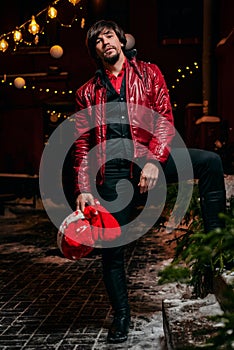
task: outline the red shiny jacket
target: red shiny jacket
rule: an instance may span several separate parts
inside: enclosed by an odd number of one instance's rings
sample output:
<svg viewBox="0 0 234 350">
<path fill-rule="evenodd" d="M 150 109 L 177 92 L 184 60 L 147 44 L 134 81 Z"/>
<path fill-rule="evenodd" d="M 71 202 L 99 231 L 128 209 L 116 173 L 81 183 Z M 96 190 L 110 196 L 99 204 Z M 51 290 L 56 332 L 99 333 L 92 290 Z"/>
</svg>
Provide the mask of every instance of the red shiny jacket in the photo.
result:
<svg viewBox="0 0 234 350">
<path fill-rule="evenodd" d="M 167 160 L 170 150 L 170 146 L 174 133 L 174 125 L 171 105 L 167 87 L 163 76 L 157 65 L 140 61 L 135 58 L 129 59 L 126 68 L 126 101 L 132 139 L 134 147 L 134 159 L 144 158 L 145 162 L 152 160 L 163 163 Z M 76 125 L 77 137 L 74 149 L 75 191 L 76 195 L 82 192 L 92 192 L 91 187 L 91 182 L 97 181 L 99 184 L 103 182 L 105 165 L 106 129 L 105 111 L 106 103 L 106 90 L 99 75 L 96 75 L 76 91 L 76 99 L 77 109 L 75 125 Z M 97 170 L 100 170 L 99 175 L 96 180 Z"/>
</svg>

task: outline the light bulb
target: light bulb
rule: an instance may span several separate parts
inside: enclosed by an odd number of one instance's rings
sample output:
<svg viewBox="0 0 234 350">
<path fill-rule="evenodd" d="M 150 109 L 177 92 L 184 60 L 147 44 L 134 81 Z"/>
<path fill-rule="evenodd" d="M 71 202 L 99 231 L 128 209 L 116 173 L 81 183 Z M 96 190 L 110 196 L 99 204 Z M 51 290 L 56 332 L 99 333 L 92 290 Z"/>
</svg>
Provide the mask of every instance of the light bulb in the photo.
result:
<svg viewBox="0 0 234 350">
<path fill-rule="evenodd" d="M 19 42 L 22 38 L 22 35 L 21 30 L 20 32 L 17 28 L 13 33 L 13 38 L 15 42 Z"/>
<path fill-rule="evenodd" d="M 37 35 L 35 35 L 34 39 L 34 43 L 36 46 L 39 42 L 39 36 Z"/>
<path fill-rule="evenodd" d="M 76 5 L 81 1 L 79 0 L 67 0 L 75 6 Z"/>
<path fill-rule="evenodd" d="M 34 17 L 33 15 L 30 23 L 28 27 L 28 31 L 32 34 L 34 35 L 38 33 L 40 29 L 39 23 L 38 25 L 35 19 L 35 15 Z"/>
<path fill-rule="evenodd" d="M 0 51 L 5 52 L 7 49 L 9 45 L 7 41 L 5 39 L 1 39 L 0 42 Z"/>
<path fill-rule="evenodd" d="M 53 7 L 49 7 L 48 12 L 48 16 L 52 19 L 57 17 L 57 10 Z"/>
<path fill-rule="evenodd" d="M 85 18 L 82 18 L 81 21 L 81 28 L 83 29 L 85 26 Z"/>
</svg>

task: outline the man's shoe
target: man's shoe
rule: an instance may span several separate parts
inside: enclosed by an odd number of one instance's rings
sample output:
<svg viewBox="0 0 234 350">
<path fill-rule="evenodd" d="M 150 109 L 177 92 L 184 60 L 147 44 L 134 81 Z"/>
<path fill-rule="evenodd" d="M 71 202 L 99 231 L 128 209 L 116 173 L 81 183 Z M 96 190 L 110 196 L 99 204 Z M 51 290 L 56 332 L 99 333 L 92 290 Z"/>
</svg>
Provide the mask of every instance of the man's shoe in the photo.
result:
<svg viewBox="0 0 234 350">
<path fill-rule="evenodd" d="M 121 313 L 114 316 L 114 319 L 112 323 L 108 332 L 107 338 L 107 342 L 110 343 L 114 344 L 121 343 L 126 341 L 128 337 L 129 326 L 130 322 L 130 317 L 128 313 Z"/>
</svg>

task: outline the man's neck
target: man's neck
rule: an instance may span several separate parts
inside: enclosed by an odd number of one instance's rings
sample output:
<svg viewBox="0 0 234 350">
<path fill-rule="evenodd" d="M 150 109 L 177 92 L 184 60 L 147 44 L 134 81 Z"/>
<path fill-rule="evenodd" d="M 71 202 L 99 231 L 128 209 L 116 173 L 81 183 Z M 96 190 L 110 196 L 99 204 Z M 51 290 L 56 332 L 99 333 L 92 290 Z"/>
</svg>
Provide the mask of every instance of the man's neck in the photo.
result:
<svg viewBox="0 0 234 350">
<path fill-rule="evenodd" d="M 125 56 L 122 51 L 122 54 L 121 52 L 120 56 L 117 62 L 113 65 L 111 65 L 105 62 L 104 67 L 110 71 L 110 72 L 116 76 L 119 74 L 122 69 L 124 61 L 125 61 Z"/>
</svg>

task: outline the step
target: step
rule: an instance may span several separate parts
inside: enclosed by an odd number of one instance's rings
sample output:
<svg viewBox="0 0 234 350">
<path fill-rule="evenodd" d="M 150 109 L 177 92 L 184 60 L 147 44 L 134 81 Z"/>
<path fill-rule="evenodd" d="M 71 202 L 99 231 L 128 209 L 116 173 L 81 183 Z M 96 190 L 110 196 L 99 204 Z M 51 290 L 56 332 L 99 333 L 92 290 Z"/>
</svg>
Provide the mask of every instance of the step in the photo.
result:
<svg viewBox="0 0 234 350">
<path fill-rule="evenodd" d="M 207 333 L 209 336 L 217 330 L 218 325 L 209 319 L 211 316 L 222 315 L 223 312 L 214 294 L 209 294 L 208 296 L 202 299 L 176 300 L 164 300 L 162 304 L 163 320 L 163 324 L 166 344 L 168 350 L 186 350 L 193 347 L 198 347 L 205 343 L 208 338 Z"/>
</svg>

